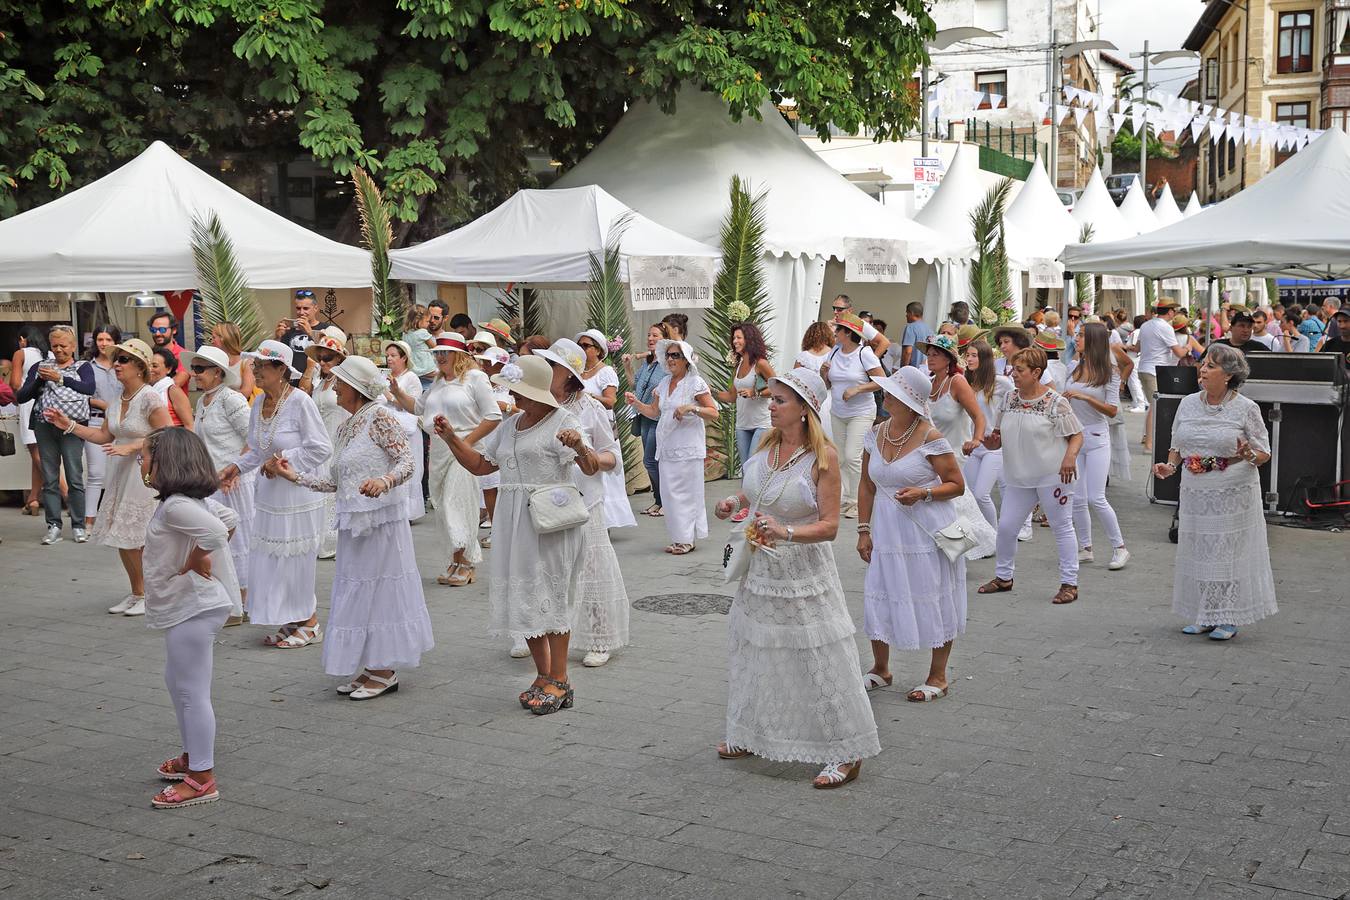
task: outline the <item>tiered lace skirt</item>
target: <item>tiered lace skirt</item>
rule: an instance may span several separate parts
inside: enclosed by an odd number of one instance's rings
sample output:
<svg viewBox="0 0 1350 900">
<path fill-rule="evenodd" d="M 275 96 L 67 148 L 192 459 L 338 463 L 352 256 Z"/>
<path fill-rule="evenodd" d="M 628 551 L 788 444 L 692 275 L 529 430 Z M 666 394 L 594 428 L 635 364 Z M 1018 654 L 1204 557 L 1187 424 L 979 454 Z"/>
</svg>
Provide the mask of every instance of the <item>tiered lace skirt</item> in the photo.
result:
<svg viewBox="0 0 1350 900">
<path fill-rule="evenodd" d="M 608 535 L 603 504 L 597 503 L 591 507 L 589 520 L 582 528 L 584 545 L 578 587 L 578 593 L 571 646 L 579 650 L 614 650 L 627 644 L 629 639 L 629 601 L 620 566 Z"/>
<path fill-rule="evenodd" d="M 1178 544 L 1175 568 L 1173 610 L 1189 622 L 1204 626 L 1251 624 L 1277 611 L 1277 606 L 1257 469 L 1241 463 L 1222 472 L 1215 471 L 1197 475 L 1183 469 L 1180 490 Z"/>
</svg>

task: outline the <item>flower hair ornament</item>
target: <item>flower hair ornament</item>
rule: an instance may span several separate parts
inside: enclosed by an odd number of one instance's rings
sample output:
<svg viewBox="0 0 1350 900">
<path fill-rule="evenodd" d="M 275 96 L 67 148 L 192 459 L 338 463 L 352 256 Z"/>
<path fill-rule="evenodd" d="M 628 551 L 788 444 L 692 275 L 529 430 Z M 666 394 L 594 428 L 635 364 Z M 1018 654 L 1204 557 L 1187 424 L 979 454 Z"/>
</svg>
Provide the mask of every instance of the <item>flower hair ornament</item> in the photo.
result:
<svg viewBox="0 0 1350 900">
<path fill-rule="evenodd" d="M 498 377 L 514 384 L 521 382 L 524 377 L 524 373 L 520 366 L 513 363 L 511 363 L 504 366 L 500 372 Z"/>
</svg>

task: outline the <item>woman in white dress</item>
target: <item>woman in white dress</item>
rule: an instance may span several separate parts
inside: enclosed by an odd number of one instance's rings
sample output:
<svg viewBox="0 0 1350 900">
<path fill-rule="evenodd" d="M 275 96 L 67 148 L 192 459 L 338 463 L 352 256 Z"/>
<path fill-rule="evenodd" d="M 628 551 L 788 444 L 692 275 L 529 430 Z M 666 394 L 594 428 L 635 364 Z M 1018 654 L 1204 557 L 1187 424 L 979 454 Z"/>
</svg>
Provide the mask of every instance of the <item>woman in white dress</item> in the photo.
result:
<svg viewBox="0 0 1350 900">
<path fill-rule="evenodd" d="M 671 543 L 664 549 L 668 554 L 683 555 L 693 551 L 697 541 L 709 535 L 705 503 L 704 460 L 706 456 L 706 423 L 716 421 L 719 414 L 707 383 L 700 377 L 694 365 L 692 348 L 686 342 L 668 339 L 657 342 L 656 353 L 668 377 L 655 388 L 651 404 L 641 403 L 631 391 L 626 396 L 627 403 L 645 415 L 658 417 L 657 450 L 663 494 L 663 512 Z"/>
<path fill-rule="evenodd" d="M 1256 403 L 1237 392 L 1250 371 L 1243 353 L 1226 345 L 1212 344 L 1197 372 L 1201 391 L 1183 398 L 1176 412 L 1167 462 L 1154 465 L 1153 476 L 1163 480 L 1181 472 L 1173 610 L 1192 623 L 1181 629 L 1188 635 L 1208 634 L 1211 639 L 1228 640 L 1237 634 L 1238 626 L 1253 623 L 1277 612 L 1277 607 L 1258 469 L 1270 460 L 1270 438 Z"/>
<path fill-rule="evenodd" d="M 1073 483 L 1077 476 L 1077 456 L 1082 443 L 1082 429 L 1068 401 L 1042 381 L 1047 360 L 1044 351 L 1034 346 L 1015 353 L 1011 370 L 1015 388 L 997 412 L 993 430 L 983 441 L 988 449 L 1003 449 L 1004 481 L 998 531 L 995 577 L 977 590 L 980 595 L 1012 591 L 1018 534 L 1031 510 L 1038 502 L 1045 512 L 1056 541 L 1061 583 L 1051 602 L 1064 605 L 1078 600 L 1078 558 L 1072 519 Z"/>
<path fill-rule="evenodd" d="M 735 404 L 735 439 L 737 458 L 742 466 L 753 455 L 763 434 L 769 427 L 769 398 L 768 381 L 775 374 L 767 356 L 767 348 L 762 335 L 756 325 L 748 323 L 735 323 L 731 329 L 730 343 L 733 360 L 733 377 L 728 390 L 715 392 L 715 398 L 725 404 Z M 743 510 L 732 517 L 734 522 L 742 522 L 749 511 Z"/>
<path fill-rule="evenodd" d="M 840 787 L 858 777 L 862 761 L 881 752 L 874 717 L 858 675 L 859 663 L 853 629 L 831 547 L 839 526 L 840 468 L 837 453 L 824 436 L 818 415 L 827 390 L 818 375 L 796 367 L 771 381 L 771 427 L 761 449 L 747 462 L 743 490 L 719 502 L 714 512 L 722 520 L 748 505 L 756 517 L 746 525 L 750 554 L 748 569 L 736 591 L 728 622 L 729 667 L 726 737 L 716 750 L 724 760 L 754 755 L 774 761 L 824 764 L 812 786 L 824 789 Z"/>
<path fill-rule="evenodd" d="M 604 490 L 601 474 L 616 465 L 621 451 L 602 404 L 582 388 L 580 377 L 586 358 L 576 342 L 560 338 L 546 350 L 535 351 L 537 355 L 549 361 L 553 367 L 552 393 L 563 409 L 573 414 L 581 424 L 586 441 L 595 453 L 600 474 L 589 476 L 576 467 L 572 472 L 572 480 L 581 492 L 590 516 L 583 528 L 584 544 L 579 593 L 572 629 L 572 646 L 586 651 L 582 665 L 589 667 L 601 666 L 609 661 L 611 652 L 626 645 L 629 639 L 629 600 L 619 563 L 608 535 L 603 512 Z"/>
<path fill-rule="evenodd" d="M 300 471 L 283 455 L 274 456 L 265 466 L 272 474 L 315 491 L 335 494 L 338 508 L 339 548 L 332 588 L 329 619 L 322 660 L 326 674 L 353 678 L 336 689 L 353 700 L 368 700 L 399 688 L 397 670 L 417 667 L 423 654 L 433 648 L 432 630 L 413 547 L 405 494 L 398 489 L 414 475 L 414 452 L 405 429 L 382 401 L 390 380 L 368 359 L 352 356 L 333 368 L 340 405 L 350 416 L 339 428 L 331 462 L 324 475 Z"/>
<path fill-rule="evenodd" d="M 410 365 L 413 355 L 412 349 L 405 341 L 385 341 L 383 352 L 388 372 L 388 389 L 380 401 L 404 430 L 409 446 L 413 448 L 414 470 L 412 477 L 397 488 L 403 495 L 408 521 L 417 521 L 426 513 L 421 487 L 424 468 L 420 424 L 415 412 L 416 402 L 423 392 L 420 378 Z"/>
<path fill-rule="evenodd" d="M 42 472 L 36 436 L 29 425 L 34 400 L 19 405 L 19 416 L 17 424 L 17 441 L 27 448 L 31 461 L 31 489 L 24 499 L 24 515 L 41 515 Z M 19 333 L 19 348 L 14 355 L 10 372 L 10 386 L 16 393 L 22 386 L 33 366 L 48 356 L 47 338 L 36 325 L 23 325 Z"/>
<path fill-rule="evenodd" d="M 573 706 L 574 694 L 567 675 L 567 657 L 572 623 L 581 588 L 579 578 L 584 558 L 585 541 L 582 524 L 539 533 L 531 511 L 531 494 L 543 491 L 556 503 L 573 490 L 571 469 L 578 466 L 588 477 L 600 471 L 596 454 L 586 443 L 581 423 L 569 412 L 560 408 L 551 391 L 553 371 L 546 359 L 534 354 L 521 357 L 495 377 L 495 382 L 512 390 L 519 411 L 484 441 L 481 453 L 462 437 L 445 416 L 436 418 L 436 431 L 465 470 L 476 476 L 499 470 L 502 474 L 489 585 L 490 634 L 525 640 L 536 665 L 537 678 L 518 698 L 522 707 L 539 716 Z"/>
<path fill-rule="evenodd" d="M 974 394 L 985 422 L 985 433 L 975 437 L 981 442 L 992 431 L 996 410 L 1001 408 L 1007 395 L 1013 388 L 1012 379 L 997 373 L 992 350 L 986 340 L 974 339 L 965 347 L 966 365 L 965 377 Z M 991 527 L 997 529 L 998 515 L 992 496 L 994 486 L 1000 482 L 1002 475 L 1002 450 L 988 450 L 982 443 L 968 455 L 963 469 L 967 490 L 972 494 L 984 517 Z"/>
<path fill-rule="evenodd" d="M 930 341 L 917 343 L 915 347 L 925 353 L 926 367 L 931 380 L 929 407 L 932 423 L 942 433 L 964 467 L 965 460 L 981 443 L 974 435 L 984 435 L 989 429 L 976 394 L 959 370 L 959 353 L 955 339 L 947 335 L 938 335 Z M 977 543 L 965 556 L 974 561 L 994 555 L 997 541 L 997 529 L 988 523 L 967 482 L 964 490 L 953 502 L 957 514 L 972 527 Z"/>
<path fill-rule="evenodd" d="M 1077 349 L 1063 395 L 1068 400 L 1083 429 L 1083 441 L 1077 460 L 1079 483 L 1074 493 L 1073 520 L 1079 548 L 1079 563 L 1094 561 L 1090 506 L 1101 521 L 1113 549 L 1108 568 L 1113 571 L 1123 569 L 1130 559 L 1116 514 L 1105 494 L 1112 456 L 1111 422 L 1120 412 L 1120 376 L 1110 356 L 1107 327 L 1099 322 L 1089 322 L 1080 327 L 1075 338 Z"/>
<path fill-rule="evenodd" d="M 862 343 L 865 323 L 853 313 L 840 313 L 835 320 L 836 345 L 822 365 L 821 374 L 831 390 L 832 433 L 839 449 L 842 480 L 841 514 L 847 518 L 857 518 L 857 491 L 860 478 L 864 438 L 876 420 L 876 407 L 872 392 L 880 389 L 874 380 L 884 378 L 885 374 L 873 350 Z"/>
<path fill-rule="evenodd" d="M 181 360 L 193 372 L 200 395 L 195 406 L 195 431 L 205 446 L 218 472 L 242 456 L 246 443 L 250 419 L 249 404 L 238 390 L 239 380 L 237 369 L 230 365 L 226 351 L 213 346 L 203 348 L 197 352 L 183 351 Z M 218 490 L 210 498 L 235 512 L 238 520 L 228 541 L 242 604 L 246 601 L 248 558 L 252 535 L 256 472 L 241 477 L 235 488 L 228 493 Z M 242 608 L 232 609 L 225 627 L 241 624 L 245 619 Z"/>
<path fill-rule="evenodd" d="M 95 378 L 95 392 L 90 401 L 90 426 L 96 429 L 100 428 L 111 405 L 120 399 L 122 388 L 114 370 L 114 358 L 117 352 L 117 346 L 122 340 L 121 330 L 112 324 L 96 327 L 93 337 L 94 343 L 90 364 Z M 108 458 L 102 447 L 97 444 L 86 442 L 84 457 L 85 465 L 85 526 L 91 529 L 95 523 L 102 495 Z"/>
<path fill-rule="evenodd" d="M 337 430 L 350 415 L 337 401 L 336 378 L 332 373 L 335 366 L 346 358 L 346 334 L 340 329 L 330 326 L 316 333 L 313 341 L 304 352 L 316 365 L 310 368 L 310 378 L 302 380 L 302 386 L 311 397 L 328 434 L 330 444 L 336 440 Z M 318 559 L 334 559 L 337 544 L 336 499 L 333 493 L 323 493 L 325 526 Z"/>
<path fill-rule="evenodd" d="M 279 628 L 275 634 L 264 637 L 263 644 L 290 650 L 323 641 L 316 612 L 315 571 L 324 525 L 324 507 L 322 495 L 264 472 L 255 487 L 253 532 L 249 555 L 249 613 L 252 624 Z M 227 493 L 235 489 L 241 479 L 278 454 L 283 454 L 298 471 L 316 471 L 328 461 L 333 445 L 311 397 L 290 384 L 302 374 L 293 366 L 293 349 L 278 340 L 264 340 L 257 351 L 249 353 L 258 386 L 264 393 L 252 406 L 245 454 L 221 471 L 221 487 Z"/>
<path fill-rule="evenodd" d="M 491 526 L 497 498 L 500 479 L 499 472 L 478 478 L 481 497 L 480 528 L 489 529 L 478 541 L 483 550 L 491 547 Z M 480 353 L 474 354 L 476 359 L 489 379 L 500 371 L 510 360 L 510 354 L 500 347 L 488 346 Z M 514 405 L 509 392 L 497 385 L 492 385 L 492 396 L 502 414 L 503 421 L 514 412 Z M 479 333 L 489 337 L 493 336 L 491 332 L 485 331 Z"/>
<path fill-rule="evenodd" d="M 868 692 L 890 685 L 894 679 L 889 666 L 891 649 L 931 649 L 928 677 L 906 695 L 910 702 L 929 702 L 948 695 L 947 667 L 955 637 L 964 632 L 966 621 L 966 565 L 964 557 L 953 563 L 936 545 L 932 533 L 953 523 L 960 514 L 954 501 L 965 493 L 965 482 L 953 447 L 930 419 L 928 379 L 916 367 L 906 366 L 880 382 L 888 420 L 868 433 L 859 501 L 858 553 L 868 566 L 864 584 L 864 629 L 872 644 L 873 666 L 862 678 Z"/>
<path fill-rule="evenodd" d="M 47 411 L 47 420 L 58 429 L 67 430 L 88 442 L 104 445 L 109 458 L 105 474 L 102 507 L 91 536 L 96 543 L 117 549 L 130 583 L 130 594 L 107 610 L 112 614 L 139 616 L 145 614 L 145 586 L 143 552 L 147 527 L 156 507 L 155 495 L 143 482 L 136 456 L 142 449 L 145 437 L 153 430 L 170 426 L 169 415 L 159 396 L 148 384 L 152 350 L 144 342 L 134 338 L 117 345 L 113 369 L 122 387 L 122 395 L 108 409 L 103 425 L 98 428 L 75 424 L 59 411 Z"/>
<path fill-rule="evenodd" d="M 425 433 L 435 434 L 437 419 L 445 419 L 457 435 L 473 447 L 478 447 L 501 423 L 501 412 L 493 398 L 489 382 L 460 337 L 440 336 L 434 351 L 438 376 L 416 402 L 414 410 Z M 436 523 L 443 540 L 443 550 L 447 565 L 445 572 L 437 577 L 437 583 L 450 586 L 463 586 L 473 582 L 483 553 L 478 541 L 480 488 L 475 476 L 458 463 L 443 440 L 430 443 L 429 464 L 429 490 Z"/>
<path fill-rule="evenodd" d="M 618 396 L 619 379 L 616 370 L 606 362 L 609 351 L 607 338 L 598 329 L 591 329 L 575 336 L 574 340 L 586 354 L 586 364 L 581 381 L 586 392 L 597 398 L 606 409 L 611 425 L 615 422 L 614 411 Z M 606 527 L 613 528 L 635 526 L 636 520 L 628 499 L 625 473 L 621 453 L 617 465 L 601 475 L 606 490 L 604 504 Z"/>
<path fill-rule="evenodd" d="M 817 321 L 810 324 L 804 333 L 801 344 L 801 349 L 794 361 L 794 368 L 805 368 L 816 374 L 820 375 L 822 366 L 833 347 L 834 340 L 830 325 L 824 322 Z M 831 424 L 830 400 L 827 394 L 822 406 L 820 417 L 821 426 L 827 439 L 832 439 Z"/>
</svg>

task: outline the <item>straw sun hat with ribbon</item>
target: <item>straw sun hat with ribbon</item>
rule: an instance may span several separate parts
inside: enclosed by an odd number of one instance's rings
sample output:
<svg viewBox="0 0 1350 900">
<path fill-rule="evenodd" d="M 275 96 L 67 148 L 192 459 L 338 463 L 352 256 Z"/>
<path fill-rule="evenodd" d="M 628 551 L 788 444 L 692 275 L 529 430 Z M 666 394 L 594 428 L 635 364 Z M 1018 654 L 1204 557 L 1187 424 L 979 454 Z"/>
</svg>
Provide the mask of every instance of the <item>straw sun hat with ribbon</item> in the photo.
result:
<svg viewBox="0 0 1350 900">
<path fill-rule="evenodd" d="M 959 349 L 964 349 L 972 342 L 978 340 L 990 341 L 990 334 L 989 330 L 978 325 L 972 324 L 961 325 L 958 330 L 957 335 L 957 345 Z"/>
<path fill-rule="evenodd" d="M 486 323 L 480 323 L 479 327 L 493 334 L 502 341 L 509 345 L 514 343 L 511 333 L 509 324 L 499 318 L 495 318 Z"/>
<path fill-rule="evenodd" d="M 861 318 L 855 314 L 847 312 L 836 314 L 832 324 L 836 327 L 842 327 L 856 334 L 860 340 L 863 335 L 865 324 Z"/>
<path fill-rule="evenodd" d="M 504 366 L 501 372 L 491 377 L 492 383 L 506 389 L 517 396 L 557 408 L 559 404 L 551 393 L 552 367 L 548 361 L 535 354 L 520 357 L 513 363 Z"/>
<path fill-rule="evenodd" d="M 236 388 L 242 383 L 237 367 L 232 367 L 224 350 L 213 346 L 201 347 L 197 352 L 184 350 L 181 354 L 180 361 L 182 365 L 190 367 L 194 364 L 214 366 L 224 371 L 224 386 L 230 388 Z"/>
<path fill-rule="evenodd" d="M 347 336 L 342 330 L 334 326 L 330 326 L 318 332 L 310 346 L 306 348 L 305 353 L 311 359 L 318 361 L 318 352 L 323 351 L 334 353 L 341 359 L 347 357 Z"/>
<path fill-rule="evenodd" d="M 1190 324 L 1188 317 L 1183 314 L 1178 314 L 1171 319 L 1170 323 L 1174 331 L 1181 331 L 1188 328 Z"/>
<path fill-rule="evenodd" d="M 140 361 L 148 370 L 153 352 L 145 342 L 137 338 L 131 338 L 116 346 L 116 350 Z"/>
<path fill-rule="evenodd" d="M 1065 341 L 1060 337 L 1050 332 L 1038 332 L 1033 341 L 1033 345 L 1047 353 L 1057 353 L 1065 350 Z"/>
<path fill-rule="evenodd" d="M 449 352 L 470 353 L 466 343 L 460 337 L 456 336 L 453 337 L 444 335 L 437 338 L 435 345 L 432 349 L 433 353 Z"/>
</svg>

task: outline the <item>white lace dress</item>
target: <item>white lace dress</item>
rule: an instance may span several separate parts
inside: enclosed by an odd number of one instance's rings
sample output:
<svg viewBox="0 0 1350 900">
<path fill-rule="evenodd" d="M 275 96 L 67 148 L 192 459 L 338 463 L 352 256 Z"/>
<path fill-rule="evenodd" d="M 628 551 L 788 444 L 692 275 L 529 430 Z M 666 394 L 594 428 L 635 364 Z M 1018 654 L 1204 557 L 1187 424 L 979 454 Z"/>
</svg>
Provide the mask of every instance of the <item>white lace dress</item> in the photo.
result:
<svg viewBox="0 0 1350 900">
<path fill-rule="evenodd" d="M 415 521 L 425 516 L 425 506 L 421 485 L 424 468 L 421 436 L 418 417 L 415 412 L 408 412 L 394 402 L 391 396 L 387 394 L 380 400 L 382 405 L 403 428 L 409 445 L 413 449 L 414 469 L 412 476 L 397 489 L 405 495 L 405 510 L 409 521 Z M 411 398 L 416 403 L 423 391 L 420 379 L 411 371 L 406 371 L 398 377 L 398 382 L 405 395 Z"/>
<path fill-rule="evenodd" d="M 815 763 L 846 762 L 878 755 L 880 747 L 873 713 L 859 675 L 860 662 L 831 544 L 777 542 L 778 554 L 753 553 L 746 576 L 736 591 L 728 622 L 729 661 L 726 742 L 772 761 Z M 745 491 L 751 503 L 783 524 L 802 526 L 818 521 L 816 486 L 812 478 L 813 454 L 806 453 L 784 471 L 767 475 L 769 451 L 757 452 L 745 466 Z"/>
<path fill-rule="evenodd" d="M 621 453 L 615 468 L 601 475 L 605 490 L 604 509 L 606 525 L 611 528 L 635 526 L 636 520 L 627 493 L 625 472 Z M 591 377 L 581 379 L 585 391 L 598 399 L 608 387 L 619 388 L 618 372 L 611 366 L 603 365 Z M 605 410 L 612 430 L 615 420 L 613 410 Z"/>
<path fill-rule="evenodd" d="M 929 458 L 954 451 L 943 437 L 927 442 L 888 463 L 880 455 L 876 428 L 865 437 L 864 448 L 869 455 L 868 476 L 877 487 L 871 517 L 873 550 L 864 580 L 864 631 L 869 639 L 882 641 L 896 649 L 927 649 L 940 647 L 965 631 L 967 604 L 965 560 L 952 563 L 937 547 L 930 533 L 951 524 L 957 517 L 955 501 L 920 502 L 905 508 L 895 498 L 896 493 L 906 487 L 930 488 L 942 483 Z"/>
<path fill-rule="evenodd" d="M 147 528 L 157 506 L 154 491 L 143 484 L 140 464 L 134 454 L 127 456 L 109 456 L 104 479 L 104 494 L 91 537 L 97 543 L 119 549 L 137 549 L 144 546 Z M 141 441 L 150 431 L 149 416 L 154 409 L 163 407 L 163 402 L 151 386 L 143 386 L 132 398 L 123 418 L 121 397 L 109 404 L 105 425 L 114 438 L 113 444 L 121 445 Z"/>
<path fill-rule="evenodd" d="M 444 416 L 459 437 L 465 438 L 485 420 L 501 421 L 501 410 L 494 400 L 487 375 L 476 368 L 465 373 L 461 380 L 451 381 L 438 377 L 416 402 L 415 411 L 420 420 L 422 430 L 430 436 L 430 449 L 428 466 L 430 502 L 436 514 L 435 521 L 442 538 L 443 555 L 448 565 L 456 551 L 462 551 L 463 559 L 471 566 L 482 561 L 482 550 L 478 541 L 480 490 L 478 480 L 456 461 L 447 444 L 435 432 L 436 416 Z"/>
<path fill-rule="evenodd" d="M 579 592 L 573 624 L 571 646 L 579 650 L 611 651 L 627 644 L 629 640 L 629 600 L 620 566 L 609 537 L 604 513 L 605 491 L 603 473 L 588 477 L 576 466 L 572 467 L 572 480 L 582 493 L 590 514 L 588 522 L 582 527 L 584 545 L 579 582 Z M 621 450 L 603 405 L 594 397 L 583 392 L 576 395 L 563 407 L 581 422 L 587 442 L 598 453 L 610 452 L 619 457 Z"/>
<path fill-rule="evenodd" d="M 248 611 L 253 624 L 276 626 L 304 621 L 315 612 L 315 568 L 324 526 L 324 496 L 279 477 L 258 477 L 255 490 L 253 531 L 248 563 Z M 242 475 L 253 472 L 274 455 L 280 452 L 297 472 L 317 472 L 328 463 L 332 447 L 328 434 L 311 397 L 292 387 L 269 419 L 263 420 L 264 396 L 252 405 L 246 452 L 236 463 Z"/>
<path fill-rule="evenodd" d="M 964 463 L 965 459 L 961 452 L 962 445 L 971 439 L 973 423 L 968 413 L 960 405 L 948 390 L 944 389 L 942 395 L 930 405 L 932 423 L 939 430 L 957 456 L 958 463 Z M 962 495 L 951 501 L 957 514 L 971 526 L 978 543 L 966 555 L 965 559 L 976 560 L 993 556 L 996 548 L 997 529 L 990 525 L 967 484 Z"/>
<path fill-rule="evenodd" d="M 363 669 L 403 669 L 415 667 L 434 644 L 406 511 L 406 497 L 400 489 L 414 475 L 414 454 L 403 425 L 379 403 L 368 403 L 339 428 L 331 463 L 325 476 L 301 473 L 299 482 L 308 489 L 332 495 L 337 501 L 338 546 L 327 629 L 321 657 L 326 673 L 346 677 Z M 364 481 L 387 476 L 394 488 L 374 499 L 359 493 Z"/>
<path fill-rule="evenodd" d="M 214 468 L 219 471 L 240 458 L 246 444 L 251 412 L 248 403 L 238 391 L 221 386 L 198 397 L 194 413 L 194 431 L 202 440 L 211 456 Z M 240 476 L 234 489 L 228 493 L 218 491 L 210 498 L 237 513 L 238 522 L 228 544 L 240 589 L 247 589 L 247 564 L 252 534 L 257 473 L 251 472 Z"/>
<path fill-rule="evenodd" d="M 351 415 L 338 405 L 336 390 L 336 376 L 330 377 L 325 384 L 316 366 L 312 376 L 313 389 L 311 396 L 327 431 L 330 444 L 335 442 L 338 429 Z M 324 557 L 332 556 L 336 552 L 337 534 L 335 499 L 332 495 L 325 495 L 323 499 L 325 528 L 319 553 Z"/>
<path fill-rule="evenodd" d="M 501 478 L 495 516 L 489 588 L 489 634 L 521 641 L 551 633 L 570 633 L 580 591 L 579 579 L 584 549 L 583 525 L 542 535 L 535 531 L 528 507 L 530 491 L 540 486 L 571 484 L 576 453 L 558 441 L 557 434 L 566 429 L 582 429 L 581 423 L 569 411 L 557 409 L 531 427 L 520 429 L 523 412 L 508 418 L 483 441 L 483 456 L 499 468 Z"/>
<path fill-rule="evenodd" d="M 1239 437 L 1247 441 L 1255 452 L 1270 452 L 1269 435 L 1256 403 L 1238 394 L 1219 408 L 1205 405 L 1203 392 L 1186 396 L 1179 404 L 1172 432 L 1172 446 L 1182 454 L 1178 539 L 1172 609 L 1189 622 L 1204 626 L 1251 624 L 1278 611 L 1257 467 L 1239 460 L 1224 471 L 1193 473 L 1184 466 L 1186 456 L 1235 457 Z"/>
</svg>

